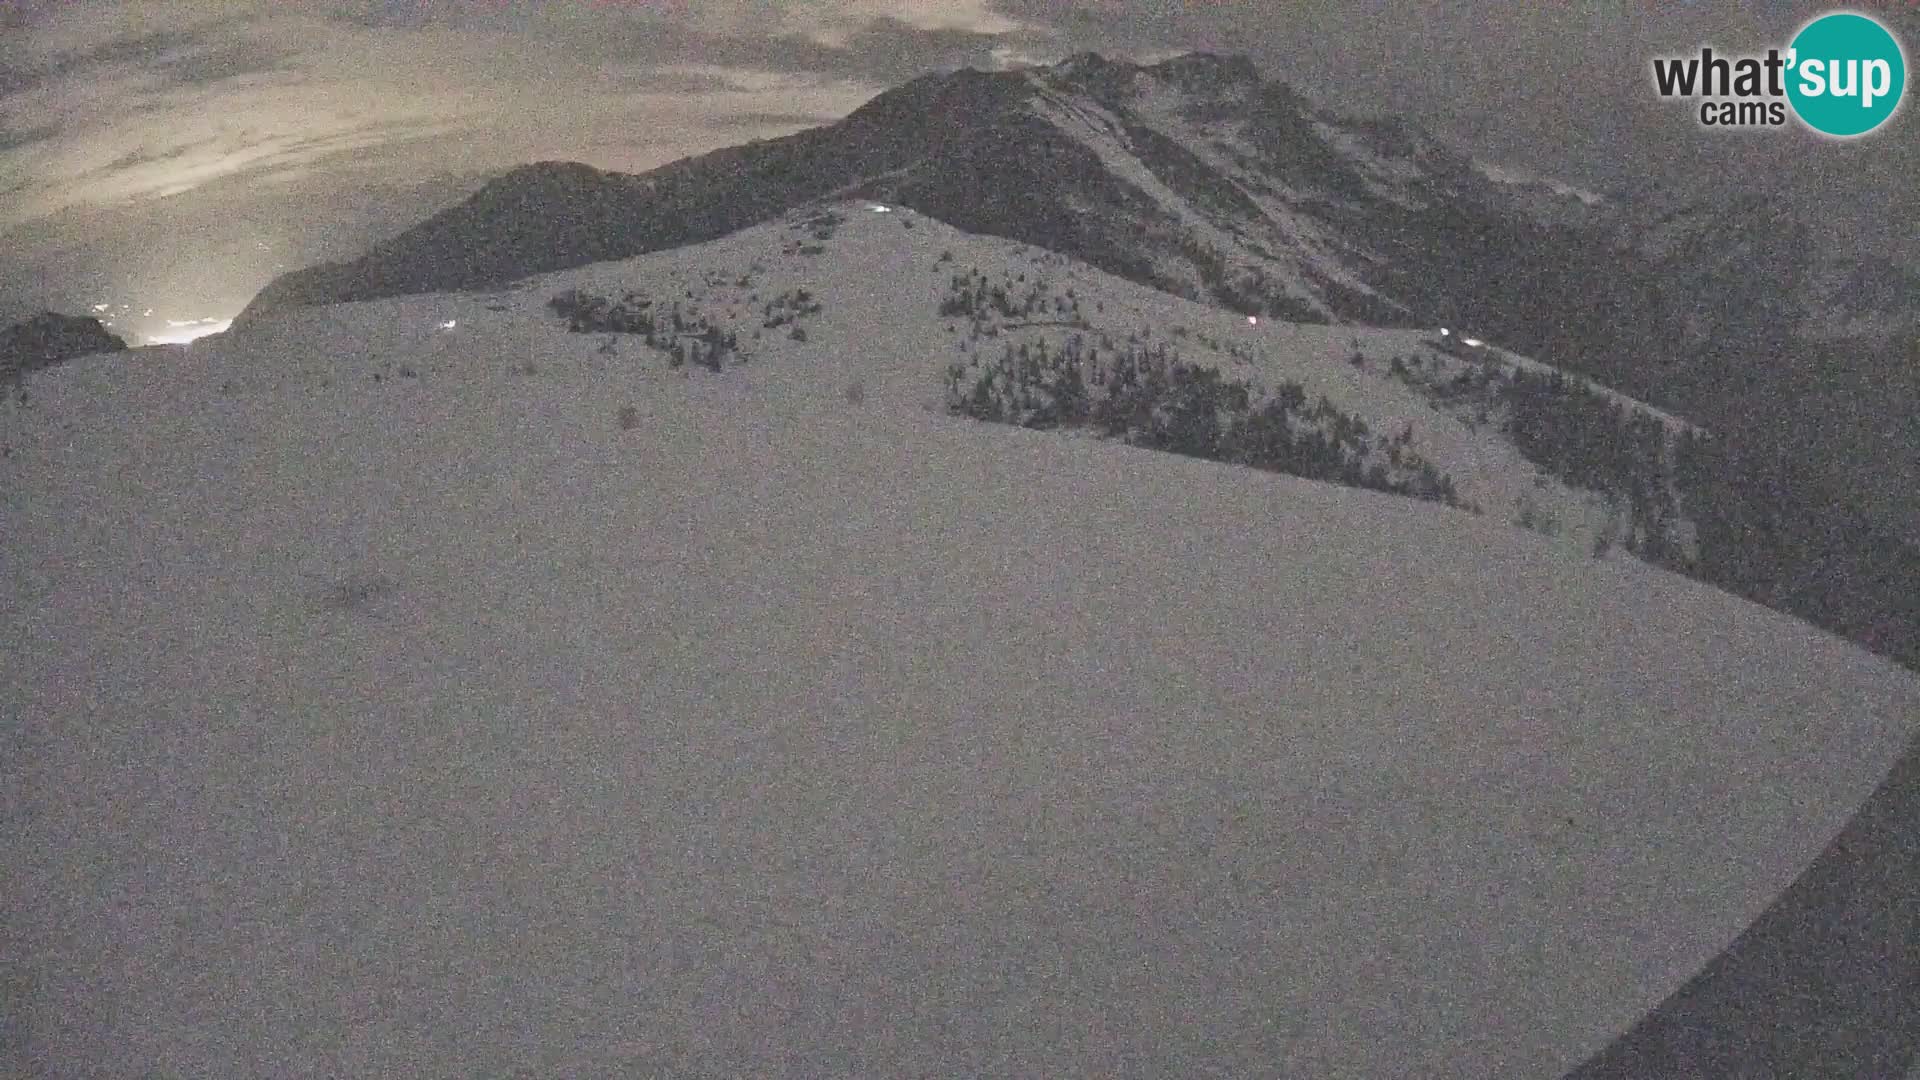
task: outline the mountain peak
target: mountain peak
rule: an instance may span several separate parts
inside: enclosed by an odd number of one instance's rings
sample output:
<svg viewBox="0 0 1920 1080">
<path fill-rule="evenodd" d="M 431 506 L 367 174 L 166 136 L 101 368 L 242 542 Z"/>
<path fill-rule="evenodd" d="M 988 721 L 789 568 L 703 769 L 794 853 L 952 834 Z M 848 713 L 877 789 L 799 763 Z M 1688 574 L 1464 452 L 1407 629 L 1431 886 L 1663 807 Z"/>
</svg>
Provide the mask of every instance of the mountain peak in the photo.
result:
<svg viewBox="0 0 1920 1080">
<path fill-rule="evenodd" d="M 548 186 L 593 184 L 605 181 L 609 177 L 624 175 L 605 171 L 578 161 L 547 160 L 518 166 L 495 178 L 488 186 L 500 185 L 510 187 L 530 183 Z"/>
<path fill-rule="evenodd" d="M 547 174 L 588 176 L 600 174 L 600 170 L 581 162 L 569 160 L 544 160 L 517 166 L 508 175 L 532 175 Z"/>
<path fill-rule="evenodd" d="M 1250 58 L 1243 54 L 1225 54 L 1208 51 L 1195 51 L 1167 59 L 1147 67 L 1148 71 L 1177 79 L 1194 76 L 1233 83 L 1260 82 L 1260 75 Z"/>
<path fill-rule="evenodd" d="M 1087 50 L 1067 56 L 1052 67 L 1057 71 L 1064 71 L 1080 69 L 1096 69 L 1117 66 L 1115 62 L 1096 51 Z"/>
<path fill-rule="evenodd" d="M 1249 58 L 1240 54 L 1224 54 L 1205 51 L 1190 52 L 1148 64 L 1113 59 L 1094 51 L 1084 51 L 1070 56 L 1043 70 L 1055 77 L 1075 81 L 1099 83 L 1104 81 L 1123 80 L 1139 74 L 1147 74 L 1184 89 L 1205 90 L 1261 83 L 1261 76 Z"/>
</svg>

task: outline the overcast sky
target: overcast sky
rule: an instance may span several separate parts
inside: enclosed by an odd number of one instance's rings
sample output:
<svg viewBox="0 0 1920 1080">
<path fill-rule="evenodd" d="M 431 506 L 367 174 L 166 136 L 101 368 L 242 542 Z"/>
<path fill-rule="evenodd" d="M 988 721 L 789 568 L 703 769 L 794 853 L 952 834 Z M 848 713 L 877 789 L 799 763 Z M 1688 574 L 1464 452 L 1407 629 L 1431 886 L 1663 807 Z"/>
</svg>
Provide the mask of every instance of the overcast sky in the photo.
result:
<svg viewBox="0 0 1920 1080">
<path fill-rule="evenodd" d="M 1920 260 L 1912 223 L 1920 218 L 1920 138 L 1911 102 L 1888 128 L 1844 145 L 1793 128 L 1733 134 L 1700 130 L 1686 106 L 1653 99 L 1648 58 L 1712 45 L 1737 52 L 1785 44 L 1799 25 L 1828 6 L 1785 2 L 1540 2 L 1127 0 L 395 0 L 337 3 L 296 0 L 0 0 L 0 319 L 44 305 L 77 312 L 103 301 L 156 309 L 154 318 L 228 317 L 279 270 L 357 252 L 467 193 L 490 174 L 527 161 L 564 158 L 634 172 L 697 152 L 832 121 L 881 91 L 928 70 L 1045 61 L 1086 49 L 1146 58 L 1194 48 L 1248 53 L 1264 72 L 1337 109 L 1407 115 L 1488 158 L 1610 190 L 1659 183 L 1700 195 L 1759 187 L 1833 223 L 1833 244 L 1876 248 Z M 1916 4 L 1853 4 L 1888 21 L 1911 51 L 1920 34 Z"/>
</svg>

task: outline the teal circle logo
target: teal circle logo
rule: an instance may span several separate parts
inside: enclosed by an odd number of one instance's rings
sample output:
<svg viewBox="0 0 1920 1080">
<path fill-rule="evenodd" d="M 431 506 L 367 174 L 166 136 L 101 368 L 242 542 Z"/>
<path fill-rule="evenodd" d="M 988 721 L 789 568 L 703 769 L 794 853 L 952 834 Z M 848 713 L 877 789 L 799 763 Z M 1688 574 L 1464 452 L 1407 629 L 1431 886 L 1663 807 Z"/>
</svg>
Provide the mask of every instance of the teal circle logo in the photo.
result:
<svg viewBox="0 0 1920 1080">
<path fill-rule="evenodd" d="M 1796 114 L 1812 129 L 1837 138 L 1863 135 L 1881 126 L 1895 113 L 1905 92 L 1906 66 L 1903 51 L 1894 36 L 1875 19 L 1852 13 L 1835 13 L 1817 18 L 1802 28 L 1789 47 L 1787 96 Z"/>
</svg>

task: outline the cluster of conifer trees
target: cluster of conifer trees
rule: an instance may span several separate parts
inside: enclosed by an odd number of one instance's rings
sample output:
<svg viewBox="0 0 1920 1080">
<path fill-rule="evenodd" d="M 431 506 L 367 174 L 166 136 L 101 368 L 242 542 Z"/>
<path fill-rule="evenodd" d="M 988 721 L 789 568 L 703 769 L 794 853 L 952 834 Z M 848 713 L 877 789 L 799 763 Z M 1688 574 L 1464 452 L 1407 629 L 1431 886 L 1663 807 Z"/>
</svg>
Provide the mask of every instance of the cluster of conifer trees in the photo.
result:
<svg viewBox="0 0 1920 1080">
<path fill-rule="evenodd" d="M 567 319 L 569 332 L 633 335 L 641 337 L 649 348 L 662 352 L 674 368 L 693 362 L 718 373 L 728 358 L 739 358 L 737 336 L 731 331 L 723 331 L 697 312 L 684 310 L 676 300 L 663 311 L 651 298 L 629 291 L 618 301 L 570 290 L 552 298 L 547 306 Z"/>
<path fill-rule="evenodd" d="M 1631 510 L 1631 526 L 1625 545 L 1642 559 L 1799 618 L 1920 670 L 1920 548 L 1832 496 L 1809 471 L 1782 455 L 1749 448 L 1740 437 L 1688 430 L 1670 435 L 1663 421 L 1559 372 L 1509 371 L 1490 365 L 1473 365 L 1442 379 L 1429 368 L 1395 358 L 1391 372 L 1441 403 L 1463 403 L 1497 417 L 1503 431 L 1526 458 L 1568 485 L 1610 494 Z M 1681 543 L 1682 521 L 1691 525 L 1694 552 Z"/>
<path fill-rule="evenodd" d="M 1324 398 L 1309 406 L 1303 387 L 1290 381 L 1269 395 L 1244 380 L 1230 380 L 1215 369 L 1185 362 L 1163 342 L 1149 347 L 1134 343 L 1103 353 L 1076 334 L 1055 350 L 1043 340 L 1007 346 L 996 361 L 955 362 L 948 370 L 946 401 L 951 412 L 982 420 L 1037 428 L 1088 427 L 1133 445 L 1462 506 L 1452 480 L 1411 450 L 1411 429 L 1387 438 L 1374 435 L 1361 419 L 1341 411 Z"/>
</svg>

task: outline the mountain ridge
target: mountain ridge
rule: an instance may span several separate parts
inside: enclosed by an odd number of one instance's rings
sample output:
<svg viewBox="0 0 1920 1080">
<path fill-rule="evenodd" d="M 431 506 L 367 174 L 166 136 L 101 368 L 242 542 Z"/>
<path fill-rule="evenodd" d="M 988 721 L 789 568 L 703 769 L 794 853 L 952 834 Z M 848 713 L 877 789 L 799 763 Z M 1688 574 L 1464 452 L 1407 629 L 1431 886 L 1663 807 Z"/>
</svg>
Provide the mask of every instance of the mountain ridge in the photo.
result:
<svg viewBox="0 0 1920 1080">
<path fill-rule="evenodd" d="M 817 201 L 860 196 L 905 206 L 964 230 L 1036 244 L 1160 290 L 1234 311 L 1295 320 L 1392 327 L 1451 326 L 1716 427 L 1740 427 L 1782 456 L 1812 456 L 1836 498 L 1867 498 L 1886 520 L 1919 526 L 1919 447 L 1901 435 L 1903 402 L 1920 398 L 1920 371 L 1905 362 L 1920 325 L 1920 279 L 1849 262 L 1806 262 L 1805 227 L 1765 202 L 1637 208 L 1625 200 L 1567 201 L 1551 185 L 1512 183 L 1406 121 L 1346 118 L 1321 109 L 1242 58 L 1199 53 L 1141 66 L 1085 52 L 1055 66 L 926 75 L 880 94 L 833 125 L 712 152 L 633 176 L 555 162 L 520 167 L 351 263 L 322 265 L 276 279 L 250 305 L 241 322 L 290 306 L 499 285 L 521 277 L 715 239 Z M 1863 409 L 1848 433 L 1810 443 L 1786 434 L 1798 414 L 1835 415 Z"/>
<path fill-rule="evenodd" d="M 636 349 L 684 369 L 733 367 L 739 354 L 781 349 L 789 332 L 830 396 L 847 361 L 893 365 L 905 381 L 886 393 L 869 384 L 865 396 L 1072 436 L 1090 436 L 1446 503 L 1535 531 L 1578 556 L 1628 554 L 1802 619 L 1905 664 L 1920 666 L 1920 547 L 1826 493 L 1809 462 L 1754 448 L 1736 415 L 1703 422 L 1628 396 L 1589 376 L 1435 327 L 1398 329 L 1246 318 L 1105 272 L 1037 246 L 964 231 L 901 206 L 856 200 L 808 206 L 717 241 L 523 279 L 488 302 L 524 309 L 533 290 L 569 325 L 611 357 Z M 461 332 L 520 337 L 468 293 L 429 297 Z M 399 355 L 452 344 L 425 324 L 366 347 Z M 341 308 L 265 321 L 251 332 L 320 332 Z M 899 292 L 926 273 L 930 292 Z M 834 315 L 802 317 L 825 301 Z M 947 363 L 944 404 L 936 388 Z"/>
<path fill-rule="evenodd" d="M 1661 336 L 1676 355 L 1699 350 L 1705 341 L 1776 341 L 1783 327 L 1776 313 L 1733 304 L 1735 317 L 1705 323 L 1664 295 L 1682 261 L 1644 237 L 1660 222 L 1619 221 L 1620 207 L 1576 196 L 1580 209 L 1541 210 L 1540 193 L 1579 190 L 1537 177 L 1518 184 L 1399 118 L 1349 118 L 1315 106 L 1281 81 L 1264 79 L 1247 57 L 1198 52 L 1140 66 L 1087 51 L 1050 66 L 927 74 L 880 94 L 835 124 L 687 158 L 640 175 L 605 172 L 575 163 L 545 162 L 510 170 L 468 199 L 346 264 L 326 264 L 282 276 L 260 293 L 243 318 L 282 306 L 495 285 L 520 276 L 708 240 L 819 198 L 859 193 L 888 198 L 960 227 L 1039 244 L 1158 288 L 1250 313 L 1388 325 L 1462 322 L 1531 353 L 1567 348 L 1582 353 L 1581 365 L 1603 376 L 1607 354 Z M 1714 213 L 1689 208 L 1704 233 L 1755 236 L 1754 228 L 1724 229 L 1760 206 Z M 1898 288 L 1865 301 L 1894 316 L 1888 333 L 1915 325 L 1915 311 Z M 1705 279 L 1687 267 L 1682 285 L 1737 291 L 1732 274 Z M 1622 333 L 1613 314 L 1634 309 L 1639 339 Z M 1787 323 L 1817 322 L 1811 299 Z M 1789 231 L 1768 250 L 1798 247 Z M 1713 258 L 1725 265 L 1738 250 L 1721 250 Z"/>
</svg>

